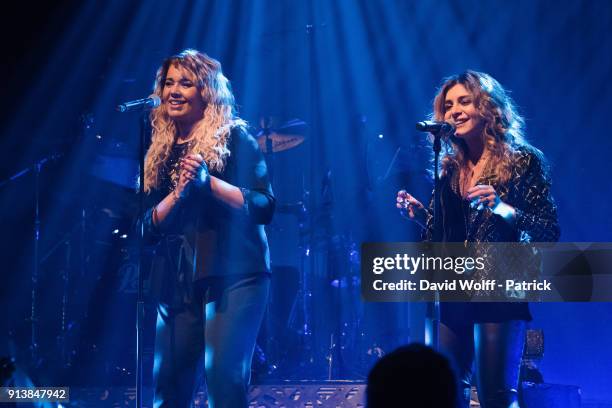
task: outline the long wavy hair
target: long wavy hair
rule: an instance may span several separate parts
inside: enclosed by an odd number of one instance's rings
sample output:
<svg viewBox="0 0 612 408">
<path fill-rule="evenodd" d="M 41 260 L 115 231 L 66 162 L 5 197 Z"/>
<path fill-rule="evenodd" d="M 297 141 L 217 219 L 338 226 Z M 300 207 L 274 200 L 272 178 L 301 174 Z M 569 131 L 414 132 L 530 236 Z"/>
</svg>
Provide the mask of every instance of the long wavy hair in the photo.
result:
<svg viewBox="0 0 612 408">
<path fill-rule="evenodd" d="M 484 123 L 483 130 L 481 136 L 483 144 L 489 155 L 486 166 L 487 170 L 492 172 L 501 183 L 509 179 L 513 162 L 514 152 L 521 146 L 536 150 L 524 139 L 524 119 L 520 116 L 510 95 L 497 80 L 485 73 L 469 70 L 463 73 L 445 79 L 434 100 L 432 118 L 437 121 L 444 121 L 446 93 L 457 84 L 461 84 L 472 94 L 474 103 Z M 451 167 L 462 168 L 467 165 L 467 147 L 466 142 L 452 135 L 444 144 L 441 162 L 441 170 L 444 175 Z"/>
<path fill-rule="evenodd" d="M 222 171 L 231 153 L 228 148 L 230 133 L 233 127 L 238 126 L 246 127 L 246 122 L 235 116 L 235 101 L 228 79 L 224 76 L 219 62 L 205 54 L 193 49 L 187 49 L 166 59 L 157 71 L 154 87 L 154 94 L 161 98 L 167 75 L 170 66 L 181 67 L 191 72 L 196 77 L 196 85 L 205 104 L 205 108 L 202 114 L 202 119 L 197 122 L 192 130 L 193 138 L 188 147 L 188 154 L 201 154 L 211 171 Z M 148 193 L 151 189 L 159 187 L 161 171 L 170 154 L 177 137 L 177 130 L 176 123 L 169 117 L 166 103 L 162 100 L 162 104 L 151 112 L 152 138 L 145 160 L 144 190 Z M 170 170 L 171 181 L 176 185 L 179 174 L 174 170 Z"/>
</svg>

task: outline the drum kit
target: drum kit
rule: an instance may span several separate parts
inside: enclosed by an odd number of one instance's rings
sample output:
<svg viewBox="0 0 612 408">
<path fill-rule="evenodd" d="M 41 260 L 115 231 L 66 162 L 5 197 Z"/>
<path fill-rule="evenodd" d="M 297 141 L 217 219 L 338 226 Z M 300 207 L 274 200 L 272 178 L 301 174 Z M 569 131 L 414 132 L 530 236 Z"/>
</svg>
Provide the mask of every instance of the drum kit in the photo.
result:
<svg viewBox="0 0 612 408">
<path fill-rule="evenodd" d="M 272 257 L 272 296 L 265 322 L 260 344 L 259 362 L 269 379 L 321 379 L 329 380 L 342 378 L 365 379 L 371 360 L 365 350 L 365 334 L 362 326 L 363 308 L 360 298 L 359 251 L 356 243 L 346 234 L 336 234 L 331 225 L 333 197 L 330 190 L 332 173 L 328 171 L 322 180 L 320 204 L 314 204 L 309 191 L 303 187 L 300 200 L 292 202 L 283 202 L 281 196 L 276 208 L 278 216 L 268 228 Z M 271 126 L 271 121 L 266 118 L 260 121 L 261 128 L 256 134 L 256 138 L 266 158 L 272 183 L 275 188 L 276 156 L 296 148 L 306 141 L 308 126 L 303 120 L 293 119 L 276 126 Z M 297 242 L 297 266 L 275 265 L 274 235 L 279 235 L 282 241 Z M 280 225 L 286 217 L 293 218 L 297 225 L 297 239 L 292 241 Z M 289 288 L 295 290 L 293 297 L 278 302 L 278 291 L 285 291 Z M 307 169 L 301 168 L 302 180 Z M 289 276 L 296 281 L 288 284 Z M 261 378 L 261 373 L 255 373 Z"/>
</svg>

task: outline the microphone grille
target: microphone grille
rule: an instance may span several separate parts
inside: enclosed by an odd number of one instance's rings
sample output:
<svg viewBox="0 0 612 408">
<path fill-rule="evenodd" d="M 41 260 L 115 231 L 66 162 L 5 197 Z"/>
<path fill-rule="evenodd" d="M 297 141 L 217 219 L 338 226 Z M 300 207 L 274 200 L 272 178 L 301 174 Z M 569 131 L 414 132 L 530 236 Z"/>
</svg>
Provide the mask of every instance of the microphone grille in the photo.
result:
<svg viewBox="0 0 612 408">
<path fill-rule="evenodd" d="M 161 101 L 160 97 L 155 94 L 153 94 L 148 97 L 152 100 L 152 108 L 156 108 L 160 106 L 161 105 Z"/>
</svg>

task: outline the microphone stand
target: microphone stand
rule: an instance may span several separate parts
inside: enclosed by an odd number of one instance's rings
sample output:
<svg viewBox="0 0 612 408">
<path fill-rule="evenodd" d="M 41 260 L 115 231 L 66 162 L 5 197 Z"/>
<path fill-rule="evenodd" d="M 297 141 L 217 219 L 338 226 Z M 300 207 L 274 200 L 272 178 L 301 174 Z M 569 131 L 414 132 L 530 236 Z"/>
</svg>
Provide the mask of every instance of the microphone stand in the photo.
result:
<svg viewBox="0 0 612 408">
<path fill-rule="evenodd" d="M 13 175 L 7 179 L 0 182 L 0 188 L 26 175 L 31 172 L 34 172 L 35 180 L 35 209 L 34 222 L 33 245 L 33 262 L 31 276 L 31 306 L 30 317 L 27 319 L 31 326 L 30 355 L 33 367 L 37 367 L 39 362 L 38 349 L 39 347 L 38 340 L 39 335 L 38 331 L 39 327 L 38 304 L 38 285 L 40 265 L 39 254 L 41 225 L 40 214 L 40 176 L 44 165 L 63 156 L 60 152 L 37 160 L 32 166 L 23 169 Z"/>
<path fill-rule="evenodd" d="M 138 264 L 137 268 L 138 282 L 136 313 L 136 394 L 136 408 L 143 408 L 143 349 L 144 327 L 144 312 L 145 308 L 144 291 L 144 275 L 142 271 L 143 267 L 144 247 L 144 173 L 145 145 L 147 132 L 148 118 L 147 111 L 159 105 L 159 101 L 157 105 L 153 104 L 140 104 L 129 109 L 122 109 L 121 105 L 117 106 L 116 110 L 122 113 L 138 110 L 141 112 L 140 123 L 139 160 L 139 183 L 138 206 L 138 218 L 137 225 L 139 226 L 138 235 Z"/>
<path fill-rule="evenodd" d="M 265 138 L 265 154 L 268 171 L 269 175 L 270 183 L 273 184 L 274 178 L 274 159 L 273 142 L 270 136 L 272 131 L 270 127 L 270 117 L 265 117 L 262 121 L 262 131 Z"/>
<path fill-rule="evenodd" d="M 142 270 L 143 266 L 144 248 L 144 173 L 145 145 L 148 121 L 147 111 L 143 111 L 140 118 L 139 166 L 139 184 L 138 223 L 139 227 L 138 236 L 138 277 L 137 304 L 137 310 L 136 327 L 137 331 L 136 348 L 136 358 L 137 362 L 136 373 L 136 408 L 143 408 L 143 349 L 144 327 L 144 311 L 145 307 L 144 296 L 144 275 Z"/>
<path fill-rule="evenodd" d="M 440 210 L 439 171 L 439 158 L 441 150 L 441 137 L 442 129 L 430 133 L 434 136 L 433 146 L 434 158 L 434 179 L 433 210 L 433 226 L 432 241 L 437 242 L 441 242 L 439 223 Z M 429 320 L 426 324 L 425 343 L 437 351 L 439 350 L 439 337 L 440 315 L 440 295 L 437 289 L 434 293 L 434 301 L 428 303 L 427 312 Z"/>
<path fill-rule="evenodd" d="M 140 123 L 139 166 L 138 223 L 139 227 L 138 236 L 138 250 L 139 254 L 137 271 L 138 277 L 137 310 L 136 329 L 137 333 L 136 346 L 136 358 L 137 362 L 136 373 L 136 408 L 142 408 L 143 404 L 143 355 L 144 317 L 145 304 L 144 297 L 144 274 L 142 273 L 144 252 L 144 175 L 145 145 L 147 132 L 148 118 L 147 111 L 158 107 L 161 103 L 160 97 L 153 95 L 147 98 L 127 102 L 116 106 L 116 111 L 123 113 L 135 111 L 141 112 Z"/>
</svg>

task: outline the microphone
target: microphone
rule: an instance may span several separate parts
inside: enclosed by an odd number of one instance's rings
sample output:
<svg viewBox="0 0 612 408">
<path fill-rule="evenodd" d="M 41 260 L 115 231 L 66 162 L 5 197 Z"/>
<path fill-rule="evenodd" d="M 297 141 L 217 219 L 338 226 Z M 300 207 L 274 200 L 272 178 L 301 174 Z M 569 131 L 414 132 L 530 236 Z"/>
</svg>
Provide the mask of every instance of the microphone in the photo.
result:
<svg viewBox="0 0 612 408">
<path fill-rule="evenodd" d="M 158 96 L 153 94 L 147 98 L 129 101 L 121 104 L 117 105 L 116 110 L 121 113 L 140 110 L 148 110 L 153 109 L 161 105 L 161 100 Z"/>
<path fill-rule="evenodd" d="M 451 134 L 455 132 L 455 127 L 448 122 L 426 121 L 423 121 L 416 123 L 416 129 L 423 132 L 437 133 L 441 132 L 444 134 Z"/>
</svg>

